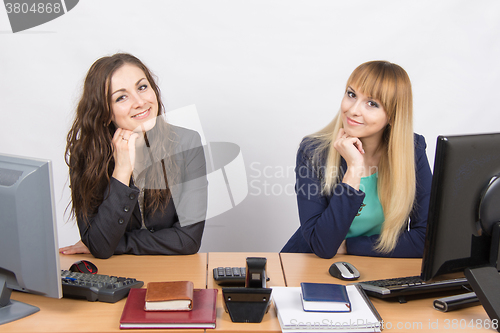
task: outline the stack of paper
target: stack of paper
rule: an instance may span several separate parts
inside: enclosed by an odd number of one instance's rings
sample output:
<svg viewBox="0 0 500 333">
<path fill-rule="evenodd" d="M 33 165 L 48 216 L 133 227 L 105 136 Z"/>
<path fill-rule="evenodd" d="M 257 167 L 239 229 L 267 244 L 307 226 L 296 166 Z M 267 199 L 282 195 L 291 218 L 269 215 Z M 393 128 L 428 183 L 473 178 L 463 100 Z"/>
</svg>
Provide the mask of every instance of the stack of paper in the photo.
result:
<svg viewBox="0 0 500 333">
<path fill-rule="evenodd" d="M 316 332 L 320 331 L 343 332 L 380 332 L 382 320 L 370 301 L 361 289 L 355 285 L 348 285 L 347 291 L 351 304 L 352 309 L 351 312 L 307 312 L 303 310 L 301 298 L 301 287 L 273 287 L 272 295 L 277 312 L 279 321 L 283 332 Z"/>
</svg>

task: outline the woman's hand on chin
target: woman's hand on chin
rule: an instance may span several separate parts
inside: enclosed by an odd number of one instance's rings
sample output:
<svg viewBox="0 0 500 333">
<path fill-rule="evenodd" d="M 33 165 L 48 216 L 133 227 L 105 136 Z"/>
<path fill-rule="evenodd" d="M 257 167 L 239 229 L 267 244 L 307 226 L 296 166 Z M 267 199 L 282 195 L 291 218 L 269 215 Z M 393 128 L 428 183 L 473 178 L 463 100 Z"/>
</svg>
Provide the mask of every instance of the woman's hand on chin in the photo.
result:
<svg viewBox="0 0 500 333">
<path fill-rule="evenodd" d="M 357 190 L 359 190 L 361 177 L 364 171 L 364 151 L 360 139 L 356 137 L 352 137 L 347 134 L 343 128 L 340 129 L 336 139 L 334 142 L 334 147 L 344 159 L 347 164 L 347 170 L 343 177 L 342 182 L 347 184 Z"/>
<path fill-rule="evenodd" d="M 113 152 L 115 163 L 115 167 L 112 176 L 124 184 L 129 185 L 131 176 L 134 169 L 136 154 L 136 150 L 135 143 L 138 137 L 138 134 L 132 131 L 120 128 L 115 131 L 112 141 L 114 152 Z"/>
</svg>

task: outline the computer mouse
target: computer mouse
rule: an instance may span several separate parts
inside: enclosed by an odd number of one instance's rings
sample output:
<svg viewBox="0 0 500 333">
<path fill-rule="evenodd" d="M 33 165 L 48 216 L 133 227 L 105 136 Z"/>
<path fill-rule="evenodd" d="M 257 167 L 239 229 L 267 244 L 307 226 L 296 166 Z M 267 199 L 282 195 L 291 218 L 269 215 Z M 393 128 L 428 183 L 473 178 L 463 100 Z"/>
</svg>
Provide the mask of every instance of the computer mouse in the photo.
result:
<svg viewBox="0 0 500 333">
<path fill-rule="evenodd" d="M 69 270 L 73 272 L 89 273 L 93 274 L 97 274 L 98 270 L 96 266 L 96 265 L 89 261 L 85 260 L 81 260 L 72 264 Z"/>
<path fill-rule="evenodd" d="M 355 280 L 359 278 L 360 274 L 358 270 L 351 264 L 346 262 L 336 262 L 331 265 L 328 272 L 334 277 L 337 278 L 344 280 Z"/>
</svg>

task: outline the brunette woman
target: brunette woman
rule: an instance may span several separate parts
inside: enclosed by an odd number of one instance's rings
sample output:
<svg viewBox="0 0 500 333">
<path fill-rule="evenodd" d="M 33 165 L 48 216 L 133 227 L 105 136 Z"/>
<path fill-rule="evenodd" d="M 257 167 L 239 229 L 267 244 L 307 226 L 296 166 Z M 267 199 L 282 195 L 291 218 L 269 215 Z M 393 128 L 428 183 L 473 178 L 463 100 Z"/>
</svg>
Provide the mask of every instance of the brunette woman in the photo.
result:
<svg viewBox="0 0 500 333">
<path fill-rule="evenodd" d="M 88 71 L 72 127 L 67 136 L 66 159 L 69 169 L 72 201 L 71 212 L 77 219 L 81 240 L 75 245 L 59 249 L 63 254 L 90 253 L 99 258 L 107 258 L 115 254 L 191 254 L 197 252 L 201 244 L 206 211 L 207 189 L 205 160 L 200 138 L 196 132 L 168 124 L 162 116 L 164 112 L 159 89 L 149 69 L 137 57 L 121 53 L 98 59 Z"/>
</svg>

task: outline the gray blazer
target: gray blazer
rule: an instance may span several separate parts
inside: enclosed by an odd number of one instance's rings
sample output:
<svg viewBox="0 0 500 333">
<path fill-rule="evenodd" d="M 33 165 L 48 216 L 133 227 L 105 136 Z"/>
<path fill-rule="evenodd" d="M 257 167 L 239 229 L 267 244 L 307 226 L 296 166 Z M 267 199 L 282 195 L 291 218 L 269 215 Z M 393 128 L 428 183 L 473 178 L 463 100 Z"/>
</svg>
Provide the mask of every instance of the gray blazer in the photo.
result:
<svg viewBox="0 0 500 333">
<path fill-rule="evenodd" d="M 131 181 L 131 186 L 127 186 L 116 179 L 112 178 L 104 194 L 104 200 L 86 224 L 80 217 L 77 221 L 82 241 L 96 258 L 108 258 L 114 254 L 129 254 L 146 255 L 161 254 L 165 255 L 174 254 L 193 254 L 199 250 L 204 229 L 207 203 L 207 187 L 205 158 L 199 134 L 188 129 L 172 126 L 173 130 L 164 140 L 175 141 L 174 160 L 180 172 L 178 184 L 171 184 L 170 178 L 167 176 L 172 195 L 168 205 L 162 212 L 159 208 L 153 213 L 146 211 L 144 215 L 144 223 L 146 228 L 142 228 L 142 222 L 138 199 L 139 190 Z"/>
</svg>

